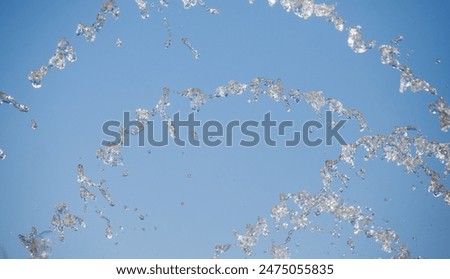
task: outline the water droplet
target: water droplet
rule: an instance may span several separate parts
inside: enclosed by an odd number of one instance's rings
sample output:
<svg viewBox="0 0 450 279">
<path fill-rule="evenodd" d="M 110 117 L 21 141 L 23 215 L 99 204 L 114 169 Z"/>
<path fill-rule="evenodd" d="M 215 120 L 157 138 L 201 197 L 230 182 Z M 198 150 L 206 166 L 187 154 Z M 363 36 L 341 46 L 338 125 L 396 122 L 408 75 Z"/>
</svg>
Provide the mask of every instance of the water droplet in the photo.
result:
<svg viewBox="0 0 450 279">
<path fill-rule="evenodd" d="M 182 40 L 182 43 L 188 47 L 194 55 L 195 59 L 199 59 L 200 58 L 200 54 L 191 44 L 188 39 L 188 38 L 183 37 L 181 40 Z"/>
<path fill-rule="evenodd" d="M 37 121 L 34 119 L 32 119 L 31 122 L 31 128 L 33 129 L 37 129 L 38 125 Z"/>
<path fill-rule="evenodd" d="M 115 41 L 115 44 L 117 47 L 121 47 L 123 43 L 121 39 L 119 38 L 118 37 Z"/>
</svg>

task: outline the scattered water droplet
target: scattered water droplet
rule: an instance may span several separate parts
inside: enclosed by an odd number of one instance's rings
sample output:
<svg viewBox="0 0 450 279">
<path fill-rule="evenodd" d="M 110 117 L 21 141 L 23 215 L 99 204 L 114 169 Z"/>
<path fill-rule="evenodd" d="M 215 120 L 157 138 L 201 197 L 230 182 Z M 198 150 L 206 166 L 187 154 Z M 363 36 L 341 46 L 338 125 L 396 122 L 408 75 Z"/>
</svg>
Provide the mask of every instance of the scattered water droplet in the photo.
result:
<svg viewBox="0 0 450 279">
<path fill-rule="evenodd" d="M 32 119 L 31 122 L 31 128 L 33 129 L 37 129 L 38 125 L 37 121 L 34 119 Z"/>
<path fill-rule="evenodd" d="M 181 40 L 182 40 L 182 43 L 188 47 L 194 55 L 195 59 L 199 59 L 200 58 L 200 54 L 191 44 L 188 39 L 188 38 L 183 37 Z"/>
<path fill-rule="evenodd" d="M 146 19 L 149 18 L 150 15 L 148 10 L 147 7 L 147 1 L 141 0 L 135 0 L 136 3 L 141 12 L 141 17 L 142 19 Z"/>
<path fill-rule="evenodd" d="M 122 41 L 120 38 L 118 38 L 115 40 L 115 44 L 117 47 L 121 47 L 123 42 Z"/>
</svg>

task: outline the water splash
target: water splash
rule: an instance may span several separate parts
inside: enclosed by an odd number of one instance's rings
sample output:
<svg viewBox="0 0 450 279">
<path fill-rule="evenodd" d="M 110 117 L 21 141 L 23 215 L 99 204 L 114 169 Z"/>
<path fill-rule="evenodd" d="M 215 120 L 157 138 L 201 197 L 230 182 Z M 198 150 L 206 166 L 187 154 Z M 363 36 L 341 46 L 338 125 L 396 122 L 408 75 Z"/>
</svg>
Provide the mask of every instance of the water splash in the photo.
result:
<svg viewBox="0 0 450 279">
<path fill-rule="evenodd" d="M 165 42 L 164 41 L 164 46 L 166 49 L 170 47 L 172 43 L 172 36 L 173 36 L 169 21 L 168 21 L 166 17 L 164 17 L 163 22 L 168 34 L 168 36 Z"/>
<path fill-rule="evenodd" d="M 119 127 L 120 136 L 120 140 L 117 142 L 108 142 L 104 148 L 99 148 L 96 153 L 97 159 L 101 160 L 104 164 L 111 166 L 116 166 L 123 165 L 123 160 L 121 150 L 121 146 L 123 145 L 125 138 L 125 133 L 129 133 L 131 131 L 125 131 L 124 127 Z"/>
<path fill-rule="evenodd" d="M 205 8 L 205 9 L 208 13 L 216 15 L 220 13 L 219 9 L 215 8 L 212 8 L 207 5 L 204 0 L 198 0 L 198 2 L 201 6 Z"/>
<path fill-rule="evenodd" d="M 350 48 L 356 53 L 363 53 L 370 49 L 371 49 L 375 46 L 376 42 L 372 40 L 373 41 L 364 41 L 364 39 L 360 31 L 361 31 L 362 27 L 358 25 L 357 26 L 348 28 L 348 39 L 347 41 Z"/>
<path fill-rule="evenodd" d="M 104 215 L 104 214 L 101 210 L 97 209 L 96 208 L 96 213 L 99 214 L 100 218 L 105 220 L 106 221 L 105 236 L 108 239 L 112 239 L 113 235 L 113 231 L 110 219 Z"/>
<path fill-rule="evenodd" d="M 146 19 L 149 18 L 150 15 L 148 10 L 147 7 L 147 1 L 141 0 L 135 0 L 135 2 L 138 6 L 141 12 L 141 17 L 142 19 Z"/>
<path fill-rule="evenodd" d="M 393 45 L 397 47 L 400 43 L 401 42 L 405 39 L 404 38 L 402 35 L 400 35 L 391 41 Z"/>
<path fill-rule="evenodd" d="M 182 0 L 183 5 L 185 9 L 188 9 L 197 5 L 198 1 L 199 0 Z"/>
<path fill-rule="evenodd" d="M 31 227 L 31 232 L 27 235 L 23 235 L 19 234 L 18 237 L 20 242 L 29 252 L 31 259 L 46 259 L 50 257 L 52 250 L 52 245 L 50 237 L 49 239 L 49 234 L 52 231 L 45 231 L 38 234 L 38 230 L 34 227 Z"/>
<path fill-rule="evenodd" d="M 289 90 L 285 94 L 284 85 L 280 79 L 275 80 L 273 79 L 259 77 L 254 79 L 249 83 L 240 83 L 232 80 L 226 85 L 217 87 L 214 93 L 208 94 L 204 93 L 200 88 L 191 88 L 181 91 L 180 95 L 189 97 L 192 110 L 198 111 L 206 103 L 207 99 L 221 98 L 231 96 L 237 96 L 246 93 L 251 95 L 250 101 L 258 101 L 259 95 L 263 94 L 268 96 L 276 102 L 283 101 L 288 112 L 292 108 L 289 102 L 289 98 L 298 103 L 304 100 L 313 108 L 315 112 L 319 115 L 322 108 L 328 105 L 328 110 L 333 112 L 348 119 L 356 119 L 360 126 L 360 131 L 368 130 L 368 126 L 362 114 L 357 110 L 352 108 L 348 109 L 339 101 L 333 98 L 325 98 L 322 91 L 312 91 L 301 93 L 299 89 L 295 88 Z"/>
<path fill-rule="evenodd" d="M 70 62 L 75 62 L 77 58 L 74 49 L 66 38 L 62 38 L 58 43 L 57 47 L 53 56 L 49 60 L 48 65 L 41 66 L 39 70 L 35 70 L 30 73 L 28 77 L 34 88 L 40 88 L 42 85 L 42 81 L 48 72 L 48 70 L 52 68 L 56 68 L 61 70 L 65 68 L 66 60 Z"/>
<path fill-rule="evenodd" d="M 199 59 L 200 58 L 200 54 L 191 44 L 188 39 L 189 38 L 183 37 L 181 40 L 184 45 L 188 47 L 190 51 L 194 54 L 195 59 Z"/>
<path fill-rule="evenodd" d="M 168 7 L 169 3 L 169 0 L 160 0 L 160 5 L 163 7 Z"/>
<path fill-rule="evenodd" d="M 257 223 L 254 225 L 247 224 L 244 234 L 239 234 L 235 229 L 234 234 L 236 237 L 240 247 L 241 247 L 245 254 L 249 255 L 253 255 L 252 247 L 257 244 L 260 236 L 268 237 L 269 233 L 268 225 L 266 219 L 261 217 L 258 217 Z"/>
<path fill-rule="evenodd" d="M 222 254 L 227 251 L 231 248 L 231 244 L 216 244 L 215 247 L 215 253 L 213 257 L 213 258 L 217 259 L 220 258 L 221 254 Z"/>
<path fill-rule="evenodd" d="M 314 0 L 280 0 L 279 2 L 283 9 L 287 12 L 293 12 L 297 16 L 305 20 L 309 19 L 313 14 L 317 17 L 322 18 L 329 22 L 333 23 L 335 27 L 338 31 L 344 31 L 344 26 L 346 21 L 335 11 L 336 4 L 328 5 L 324 3 L 316 4 Z M 268 4 L 272 7 L 279 1 L 277 0 L 268 0 Z M 255 0 L 249 0 L 249 4 L 253 4 Z"/>
<path fill-rule="evenodd" d="M 444 202 L 450 206 L 450 190 L 446 189 L 443 185 L 438 171 L 431 169 L 427 164 L 427 158 L 435 158 L 443 165 L 444 169 L 443 173 L 446 177 L 450 172 L 450 143 L 441 143 L 434 141 L 428 141 L 425 136 L 421 134 L 419 130 L 413 127 L 398 127 L 389 135 L 364 136 L 358 139 L 352 144 L 345 145 L 341 147 L 341 153 L 338 159 L 327 161 L 321 171 L 323 182 L 325 186 L 330 186 L 334 178 L 339 178 L 343 175 L 338 172 L 338 163 L 342 161 L 354 167 L 354 161 L 356 157 L 356 152 L 359 147 L 367 152 L 362 158 L 366 161 L 372 160 L 377 157 L 383 158 L 388 162 L 396 162 L 397 165 L 404 167 L 406 173 L 420 174 L 419 170 L 430 179 L 428 187 L 428 191 L 436 197 L 444 197 Z M 378 152 L 382 153 L 377 156 Z"/>
<path fill-rule="evenodd" d="M 69 228 L 75 231 L 78 231 L 78 225 L 85 229 L 86 226 L 85 221 L 81 218 L 75 215 L 70 212 L 68 207 L 64 202 L 60 202 L 55 205 L 54 209 L 54 213 L 51 220 L 51 223 L 55 232 L 58 234 L 60 241 L 64 241 L 65 237 L 64 229 Z"/>
<path fill-rule="evenodd" d="M 329 22 L 333 23 L 335 27 L 338 31 L 342 31 L 344 30 L 345 20 L 335 11 L 336 7 L 336 4 L 332 5 L 328 5 L 323 3 L 319 4 L 314 5 L 314 13 L 316 17 L 320 17 L 323 18 Z"/>
<path fill-rule="evenodd" d="M 85 207 L 86 205 L 87 199 L 95 200 L 97 198 L 96 197 L 93 193 L 89 191 L 87 187 L 95 188 L 98 189 L 104 198 L 108 203 L 110 206 L 114 206 L 115 204 L 110 195 L 108 190 L 102 185 L 106 182 L 103 180 L 98 183 L 93 182 L 93 181 L 86 176 L 84 172 L 84 167 L 82 164 L 78 164 L 77 169 L 77 180 L 80 186 L 80 196 L 85 202 Z"/>
<path fill-rule="evenodd" d="M 9 104 L 13 106 L 18 110 L 22 112 L 27 112 L 29 111 L 29 107 L 26 105 L 18 103 L 12 96 L 7 94 L 0 91 L 0 105 L 4 103 L 7 104 Z"/>
<path fill-rule="evenodd" d="M 170 89 L 164 86 L 162 94 L 159 101 L 158 101 L 156 105 L 150 112 L 151 116 L 155 116 L 158 112 L 161 117 L 161 118 L 167 122 L 169 133 L 172 138 L 176 138 L 175 132 L 175 128 L 173 125 L 173 121 L 169 115 L 166 111 L 167 108 L 170 104 L 169 97 Z"/>
<path fill-rule="evenodd" d="M 274 259 L 289 259 L 290 257 L 290 255 L 289 248 L 283 245 L 272 245 L 269 250 L 270 253 Z"/>
<path fill-rule="evenodd" d="M 78 36 L 83 35 L 87 42 L 94 42 L 96 38 L 96 34 L 103 28 L 106 21 L 106 15 L 109 14 L 115 19 L 119 18 L 120 10 L 117 5 L 115 0 L 108 0 L 102 4 L 102 8 L 100 10 L 97 15 L 96 20 L 93 24 L 89 25 L 82 23 L 77 24 L 76 35 Z"/>
<path fill-rule="evenodd" d="M 439 115 L 440 127 L 443 132 L 447 132 L 450 128 L 450 107 L 442 97 L 439 97 L 435 104 L 431 104 L 429 105 L 429 109 L 433 114 L 437 114 Z"/>
<path fill-rule="evenodd" d="M 279 0 L 280 4 L 286 12 L 288 12 L 292 11 L 295 15 L 305 20 L 312 16 L 314 12 L 314 0 Z M 271 0 L 273 1 L 269 1 L 269 5 L 273 6 L 276 2 L 276 1 Z"/>
<path fill-rule="evenodd" d="M 401 55 L 394 43 L 394 46 L 390 45 L 383 45 L 378 48 L 381 53 L 381 63 L 384 64 L 389 65 L 393 68 L 401 72 L 400 87 L 399 91 L 403 93 L 404 92 L 409 89 L 413 92 L 417 92 L 422 90 L 430 93 L 436 95 L 438 90 L 432 86 L 426 81 L 416 77 L 410 67 L 401 63 L 397 58 Z M 398 42 L 395 43 L 398 44 Z"/>
<path fill-rule="evenodd" d="M 191 108 L 196 111 L 200 111 L 200 107 L 206 103 L 206 97 L 202 90 L 198 88 L 189 88 L 179 93 L 182 96 L 187 96 L 189 99 L 191 104 Z"/>
<path fill-rule="evenodd" d="M 328 188 L 324 186 L 317 194 L 313 195 L 305 191 L 300 192 L 293 194 L 280 194 L 279 204 L 273 206 L 271 216 L 275 225 L 275 229 L 279 230 L 282 228 L 287 231 L 286 239 L 284 244 L 279 246 L 272 246 L 268 249 L 275 258 L 285 258 L 289 257 L 289 249 L 286 245 L 291 241 L 293 233 L 309 226 L 313 227 L 315 218 L 322 214 L 329 214 L 335 217 L 335 226 L 329 233 L 336 237 L 341 237 L 340 233 L 336 231 L 340 224 L 344 222 L 352 226 L 354 235 L 363 235 L 368 238 L 373 240 L 381 246 L 381 250 L 386 253 L 393 253 L 395 257 L 405 256 L 406 246 L 399 243 L 399 236 L 390 228 L 376 227 L 373 223 L 373 217 L 374 213 L 368 209 L 364 209 L 357 205 L 349 205 L 343 202 L 338 194 L 332 191 Z M 244 238 L 240 235 L 236 234 L 238 246 L 242 248 L 247 255 L 251 255 L 251 250 L 249 247 L 253 246 L 257 243 L 260 233 L 254 232 L 253 226 L 247 224 L 248 232 L 252 237 L 248 238 Z M 268 227 L 264 228 L 268 231 Z"/>
<path fill-rule="evenodd" d="M 321 171 L 324 181 L 324 188 L 314 196 L 306 192 L 281 195 L 279 204 L 273 207 L 271 216 L 277 224 L 275 228 L 289 229 L 285 244 L 290 241 L 290 237 L 294 231 L 312 225 L 312 218 L 326 212 L 334 216 L 339 222 L 345 221 L 354 227 L 354 234 L 362 234 L 380 244 L 382 251 L 396 254 L 395 258 L 409 258 L 410 254 L 406 246 L 400 244 L 398 235 L 390 228 L 377 227 L 372 222 L 373 212 L 356 205 L 346 205 L 339 195 L 330 189 L 333 178 L 338 178 L 343 182 L 349 180 L 345 174 L 339 173 L 337 163 L 342 162 L 355 166 L 356 149 L 361 146 L 366 150 L 365 160 L 371 160 L 379 151 L 387 162 L 392 161 L 405 167 L 405 171 L 415 173 L 420 170 L 431 179 L 427 190 L 437 197 L 444 197 L 445 203 L 450 204 L 450 192 L 441 183 L 440 174 L 423 163 L 425 157 L 436 157 L 445 167 L 444 173 L 446 177 L 450 169 L 449 158 L 449 144 L 427 141 L 421 134 L 410 136 L 411 131 L 417 131 L 410 127 L 402 127 L 395 130 L 392 135 L 363 136 L 354 143 L 342 147 L 341 153 L 338 159 L 325 161 L 325 166 Z M 285 93 L 283 83 L 279 80 L 257 78 L 246 84 L 230 81 L 228 85 L 218 87 L 214 93 L 208 95 L 198 88 L 189 88 L 179 93 L 189 98 L 192 109 L 198 111 L 210 99 L 242 94 L 247 91 L 253 94 L 249 101 L 256 101 L 262 93 L 277 101 L 283 101 L 290 110 L 289 98 L 297 102 L 304 100 L 318 113 L 326 105 L 334 112 L 349 118 L 356 118 L 360 124 L 361 131 L 367 130 L 367 126 L 361 113 L 353 109 L 345 109 L 340 101 L 332 98 L 325 98 L 320 90 L 302 93 L 297 89 L 292 89 Z M 400 91 L 410 90 L 416 92 L 423 90 L 435 95 L 437 91 L 425 81 L 415 77 L 410 68 L 396 60 L 399 53 L 396 47 L 404 39 L 399 37 L 392 42 L 394 46 L 383 45 L 379 49 L 382 54 L 381 63 L 390 65 L 401 72 Z M 292 12 L 300 18 L 307 19 L 313 15 L 323 18 L 334 24 L 337 30 L 343 31 L 345 22 L 335 11 L 335 5 L 315 4 L 313 0 L 279 0 L 280 5 L 288 12 Z M 259 217 L 256 225 L 248 225 L 244 234 L 234 233 L 240 246 L 248 256 L 253 254 L 252 249 L 258 242 L 259 237 L 266 237 L 270 234 L 267 219 Z M 108 12 L 117 17 L 120 11 L 113 0 L 104 3 L 95 23 L 90 26 L 82 25 L 77 35 L 84 35 L 88 41 L 95 41 L 95 35 L 103 26 Z M 166 111 L 166 107 L 170 104 L 168 99 L 169 89 L 164 88 L 162 97 L 152 110 L 136 109 L 136 119 L 146 126 L 150 117 L 157 113 L 171 125 L 171 120 Z M 90 192 L 86 186 L 98 188 L 108 202 L 112 202 L 102 182 L 96 184 L 85 176 L 83 166 L 78 165 L 78 181 L 80 185 L 80 196 L 84 199 L 95 199 L 95 195 Z M 361 26 L 349 27 L 348 45 L 357 53 L 363 53 L 375 46 L 375 41 L 364 41 L 360 32 Z M 122 165 L 121 147 L 123 140 L 98 151 L 97 157 L 107 164 L 113 166 Z M 49 66 L 43 66 L 33 74 L 32 83 L 37 89 L 49 68 L 53 67 L 61 69 L 65 68 L 65 59 L 70 60 L 63 54 L 56 54 L 49 60 Z M 449 125 L 449 108 L 444 99 L 440 97 L 435 104 L 430 105 L 430 110 L 435 114 L 439 114 L 442 130 L 447 132 Z M 286 258 L 290 256 L 289 247 L 272 244 L 267 250 L 274 258 Z M 72 216 L 64 203 L 59 203 L 56 210 L 61 221 L 60 215 Z M 199 4 L 206 7 L 203 0 L 182 0 L 185 8 L 189 8 Z M 111 222 L 98 209 L 97 213 L 107 222 L 106 237 L 112 238 Z M 216 245 L 217 257 L 229 249 L 232 245 Z M 192 51 L 198 60 L 199 55 L 186 38 L 181 41 Z M 354 250 L 353 240 L 349 238 L 346 243 Z M 168 1 L 160 0 L 161 6 L 168 6 Z M 270 6 L 276 4 L 278 0 L 268 0 Z M 365 172 L 360 169 L 357 174 L 363 178 Z M 332 235 L 340 235 L 339 230 L 332 230 Z M 135 0 L 140 8 L 144 1 Z M 171 40 L 170 26 L 166 25 L 168 32 Z M 287 202 L 294 203 L 291 207 Z M 250 5 L 255 1 L 249 0 Z M 31 236 L 37 235 L 32 231 Z M 216 12 L 208 8 L 211 13 Z"/>
</svg>

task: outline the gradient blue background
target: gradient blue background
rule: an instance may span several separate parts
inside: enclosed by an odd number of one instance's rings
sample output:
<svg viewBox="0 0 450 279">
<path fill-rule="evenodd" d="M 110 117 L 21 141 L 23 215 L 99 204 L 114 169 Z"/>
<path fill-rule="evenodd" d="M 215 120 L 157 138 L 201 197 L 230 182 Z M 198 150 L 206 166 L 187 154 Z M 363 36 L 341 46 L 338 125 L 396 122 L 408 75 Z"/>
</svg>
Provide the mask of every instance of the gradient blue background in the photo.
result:
<svg viewBox="0 0 450 279">
<path fill-rule="evenodd" d="M 269 218 L 272 205 L 277 203 L 279 194 L 306 190 L 315 194 L 323 184 L 319 171 L 325 160 L 337 158 L 340 146 L 273 148 L 262 144 L 253 148 L 233 147 L 203 148 L 170 146 L 161 148 L 132 146 L 123 150 L 125 166 L 112 168 L 97 160 L 95 154 L 104 136 L 101 130 L 103 122 L 113 119 L 120 120 L 123 112 L 153 107 L 159 99 L 164 85 L 172 89 L 170 112 L 190 113 L 189 101 L 174 92 L 196 86 L 208 93 L 231 80 L 247 83 L 255 77 L 282 78 L 286 89 L 298 88 L 302 91 L 323 90 L 325 96 L 338 99 L 348 108 L 356 108 L 362 112 L 373 133 L 390 133 L 395 126 L 415 125 L 431 140 L 447 142 L 450 135 L 440 131 L 437 117 L 429 112 L 427 106 L 436 99 L 426 92 L 399 94 L 399 73 L 380 63 L 379 50 L 373 49 L 364 54 L 355 54 L 347 45 L 347 32 L 337 32 L 332 24 L 314 16 L 306 21 L 284 12 L 280 6 L 269 7 L 266 0 L 257 0 L 252 6 L 246 1 L 207 1 L 207 5 L 221 9 L 219 15 L 210 15 L 200 6 L 185 11 L 180 1 L 170 1 L 169 8 L 159 12 L 153 7 L 148 20 L 143 20 L 134 1 L 117 0 L 121 11 L 119 20 L 108 17 L 94 44 L 74 35 L 78 22 L 93 23 L 103 1 L 0 1 L 0 90 L 14 96 L 17 101 L 31 106 L 27 114 L 4 104 L 0 106 L 0 146 L 8 156 L 0 164 L 0 243 L 5 257 L 26 259 L 29 255 L 18 241 L 17 234 L 28 234 L 32 225 L 42 231 L 49 230 L 54 203 L 65 201 L 72 212 L 86 219 L 87 227 L 77 232 L 66 230 L 66 242 L 53 241 L 52 258 L 211 258 L 216 243 L 236 243 L 233 229 L 243 233 L 246 225 L 255 223 L 258 216 Z M 450 210 L 440 198 L 433 198 L 426 190 L 426 178 L 404 173 L 401 167 L 379 160 L 364 163 L 360 159 L 355 170 L 346 169 L 350 175 L 361 168 L 367 169 L 365 181 L 352 174 L 349 187 L 342 195 L 344 201 L 374 208 L 376 225 L 393 228 L 415 257 L 450 258 Z M 360 25 L 366 40 L 376 39 L 377 47 L 402 34 L 405 38 L 398 48 L 416 75 L 428 81 L 448 100 L 450 64 L 449 1 L 404 0 L 348 1 L 338 2 L 337 12 L 347 21 L 346 27 Z M 343 224 L 343 237 L 334 239 L 326 230 L 320 233 L 300 232 L 294 235 L 291 245 L 292 257 L 315 258 L 371 258 L 392 256 L 381 252 L 379 245 L 361 235 L 353 237 L 350 225 Z M 247 103 L 249 95 L 209 101 L 195 117 L 201 121 L 216 119 L 222 121 L 260 119 L 269 110 L 277 120 L 292 119 L 299 123 L 318 117 L 306 103 L 292 104 L 292 112 L 286 112 L 284 106 L 263 95 L 258 103 Z M 68 63 L 63 71 L 52 69 L 44 79 L 42 88 L 35 90 L 27 79 L 29 72 L 48 62 L 62 36 L 66 37 L 75 49 L 79 59 L 74 63 Z M 100 196 L 84 213 L 76 177 L 76 165 L 85 165 L 86 175 L 95 181 L 106 180 L 117 206 L 111 209 Z M 256 257 L 270 257 L 266 250 L 273 242 L 280 245 L 287 231 L 277 232 L 272 233 L 255 248 Z M 104 236 L 105 222 L 94 212 L 98 207 L 112 222 L 115 235 L 111 241 Z M 354 121 L 345 126 L 344 136 L 350 142 L 362 135 Z M 163 24 L 163 16 L 169 20 L 173 34 L 173 44 L 168 50 L 163 47 L 168 34 Z M 198 61 L 180 40 L 186 36 L 201 55 Z M 239 247 L 232 247 L 223 257 L 246 257 Z M 333 228 L 334 220 L 326 215 L 318 219 L 319 226 Z M 350 235 L 357 246 L 353 253 L 345 243 Z M 38 130 L 30 129 L 31 118 L 38 120 Z M 124 41 L 121 47 L 115 46 L 116 37 Z M 126 168 L 130 172 L 128 177 L 121 176 Z M 439 163 L 430 163 L 441 171 Z M 140 213 L 146 216 L 143 221 L 138 218 Z M 124 205 L 132 210 L 123 210 Z"/>
</svg>

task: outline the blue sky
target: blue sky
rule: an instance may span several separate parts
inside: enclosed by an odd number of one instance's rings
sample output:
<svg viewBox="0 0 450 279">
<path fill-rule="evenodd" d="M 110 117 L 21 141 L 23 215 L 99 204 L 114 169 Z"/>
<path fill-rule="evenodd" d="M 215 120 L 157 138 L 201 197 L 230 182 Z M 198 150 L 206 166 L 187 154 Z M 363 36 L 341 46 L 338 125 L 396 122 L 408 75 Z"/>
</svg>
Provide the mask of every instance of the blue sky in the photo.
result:
<svg viewBox="0 0 450 279">
<path fill-rule="evenodd" d="M 281 193 L 294 193 L 304 190 L 314 193 L 322 188 L 322 179 L 319 171 L 325 160 L 338 158 L 340 145 L 314 147 L 272 148 L 262 144 L 252 148 L 234 147 L 202 148 L 169 146 L 160 148 L 131 146 L 123 149 L 124 166 L 110 167 L 95 158 L 103 137 L 101 128 L 104 121 L 121 119 L 122 113 L 155 106 L 165 86 L 171 89 L 169 113 L 179 112 L 186 117 L 191 111 L 188 100 L 175 92 L 191 87 L 198 87 L 209 93 L 232 80 L 248 84 L 254 77 L 281 78 L 286 90 L 297 87 L 301 91 L 322 90 L 325 96 L 340 100 L 348 108 L 355 108 L 362 112 L 371 130 L 360 134 L 356 121 L 350 121 L 344 128 L 344 137 L 350 142 L 365 134 L 388 134 L 397 126 L 412 125 L 417 127 L 430 139 L 448 143 L 448 133 L 440 131 L 437 116 L 431 114 L 426 107 L 436 99 L 426 92 L 399 92 L 400 73 L 380 63 L 378 47 L 401 35 L 406 39 L 400 43 L 401 61 L 411 66 L 415 74 L 437 88 L 440 95 L 447 99 L 450 67 L 450 20 L 446 13 L 450 5 L 447 1 L 338 1 L 337 11 L 347 22 L 346 27 L 361 25 L 365 40 L 377 40 L 377 47 L 362 54 L 356 54 L 347 46 L 347 32 L 338 32 L 332 24 L 314 16 L 306 21 L 284 11 L 278 4 L 272 7 L 262 0 L 251 5 L 246 1 L 207 1 L 208 6 L 220 9 L 220 15 L 209 14 L 200 5 L 185 11 L 180 1 L 170 1 L 169 7 L 158 13 L 159 2 L 150 11 L 150 19 L 143 20 L 134 1 L 116 1 L 121 10 L 119 20 L 108 17 L 95 42 L 90 43 L 75 35 L 77 23 L 93 23 L 103 1 L 4 1 L 0 3 L 0 58 L 0 90 L 29 106 L 31 111 L 24 113 L 4 104 L 0 106 L 0 147 L 8 156 L 0 162 L 0 210 L 2 218 L 0 245 L 9 258 L 25 258 L 29 256 L 18 240 L 17 234 L 28 234 L 32 225 L 43 231 L 51 229 L 50 219 L 56 202 L 64 201 L 74 213 L 86 219 L 87 227 L 77 232 L 66 229 L 66 242 L 53 239 L 53 258 L 211 258 L 216 243 L 236 243 L 233 229 L 241 233 L 260 216 L 270 220 L 270 211 Z M 433 198 L 426 190 L 427 178 L 404 173 L 403 168 L 379 159 L 364 163 L 359 154 L 356 169 L 344 168 L 353 179 L 340 197 L 347 203 L 373 208 L 375 215 L 375 224 L 395 230 L 414 256 L 429 258 L 449 258 L 450 245 L 446 237 L 450 231 L 450 215 L 441 198 Z M 372 240 L 352 234 L 350 225 L 342 223 L 342 236 L 336 239 L 327 232 L 335 226 L 333 218 L 321 215 L 316 222 L 325 232 L 314 233 L 304 230 L 296 233 L 290 247 L 291 257 L 312 258 L 359 258 L 390 257 Z M 195 116 L 202 121 L 260 120 L 269 110 L 276 120 L 321 120 L 304 101 L 298 104 L 291 101 L 292 111 L 287 113 L 284 106 L 263 95 L 257 103 L 248 103 L 248 94 L 208 101 Z M 43 81 L 43 87 L 35 90 L 27 79 L 28 73 L 49 61 L 61 37 L 66 37 L 79 57 L 63 70 L 51 69 Z M 97 183 L 104 178 L 116 205 L 113 209 L 101 197 L 90 203 L 85 213 L 79 194 L 76 168 L 79 163 L 84 165 L 87 176 Z M 281 245 L 287 231 L 278 232 L 271 226 L 272 233 L 255 247 L 255 257 L 270 257 L 267 250 L 273 242 Z M 99 209 L 112 221 L 114 235 L 112 240 L 104 237 L 105 222 L 94 210 Z M 173 35 L 173 44 L 165 50 L 164 43 L 168 35 L 163 22 L 164 16 L 169 20 Z M 233 246 L 223 257 L 246 257 L 239 247 Z M 198 60 L 180 40 L 187 37 L 200 56 Z M 353 174 L 361 168 L 366 169 L 366 178 L 362 180 Z M 356 242 L 353 254 L 346 243 L 349 236 Z M 32 118 L 39 122 L 36 130 L 30 129 Z M 431 160 L 431 165 L 442 172 L 442 166 Z M 114 43 L 118 37 L 124 42 L 119 48 Z"/>
</svg>

